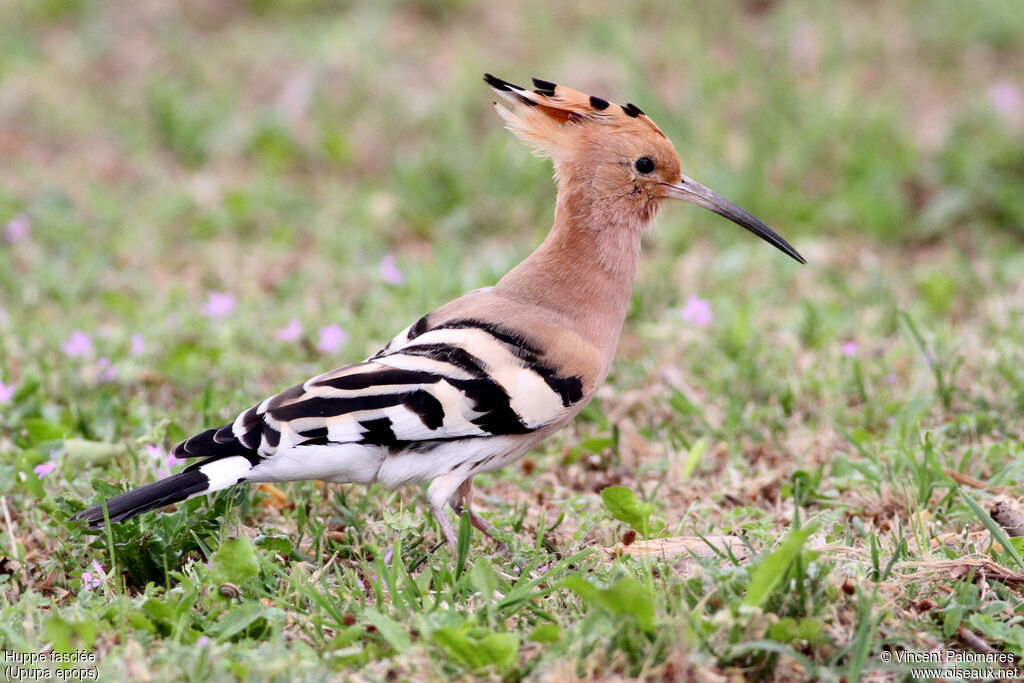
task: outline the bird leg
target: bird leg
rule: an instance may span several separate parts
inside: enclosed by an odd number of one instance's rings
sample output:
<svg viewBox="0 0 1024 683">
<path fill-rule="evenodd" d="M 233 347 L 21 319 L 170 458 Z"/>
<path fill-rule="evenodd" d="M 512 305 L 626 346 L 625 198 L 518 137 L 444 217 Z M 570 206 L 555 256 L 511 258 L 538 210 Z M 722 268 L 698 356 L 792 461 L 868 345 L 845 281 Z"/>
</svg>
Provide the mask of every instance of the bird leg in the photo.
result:
<svg viewBox="0 0 1024 683">
<path fill-rule="evenodd" d="M 458 488 L 455 495 L 455 499 L 451 501 L 451 505 L 456 514 L 461 516 L 463 509 L 467 511 L 469 515 L 471 524 L 494 542 L 498 549 L 501 551 L 507 550 L 506 545 L 495 537 L 496 528 L 485 519 L 472 510 L 471 502 L 472 496 L 472 477 L 462 483 Z"/>
<path fill-rule="evenodd" d="M 450 521 L 445 514 L 445 501 L 438 502 L 430 499 L 428 502 L 431 513 L 438 524 L 451 550 L 453 557 L 457 552 L 457 535 Z"/>
<path fill-rule="evenodd" d="M 477 514 L 471 509 L 472 487 L 472 477 L 466 478 L 461 475 L 444 475 L 433 480 L 427 491 L 429 508 L 440 528 L 454 556 L 457 552 L 457 534 L 444 509 L 446 504 L 450 504 L 459 516 L 464 509 L 468 512 L 471 524 L 494 542 L 500 551 L 507 550 L 506 545 L 494 538 L 495 527 Z"/>
<path fill-rule="evenodd" d="M 433 480 L 427 490 L 427 498 L 430 511 L 438 524 L 451 550 L 453 556 L 457 555 L 457 534 L 445 512 L 445 507 L 452 499 L 456 492 L 464 482 L 464 475 L 457 475 L 450 474 L 438 477 Z"/>
</svg>

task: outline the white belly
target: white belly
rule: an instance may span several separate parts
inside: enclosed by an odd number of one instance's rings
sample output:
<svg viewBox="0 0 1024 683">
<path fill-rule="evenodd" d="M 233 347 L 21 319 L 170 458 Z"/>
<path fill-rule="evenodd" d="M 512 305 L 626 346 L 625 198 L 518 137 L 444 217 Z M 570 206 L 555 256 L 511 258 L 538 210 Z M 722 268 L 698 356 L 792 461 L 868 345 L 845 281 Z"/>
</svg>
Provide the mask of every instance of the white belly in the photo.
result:
<svg viewBox="0 0 1024 683">
<path fill-rule="evenodd" d="M 420 451 L 409 449 L 391 452 L 385 447 L 351 443 L 298 446 L 281 450 L 246 473 L 245 480 L 252 482 L 273 482 L 318 479 L 335 483 L 354 483 L 367 484 L 378 482 L 388 488 L 428 481 L 440 476 L 458 472 L 468 476 L 501 468 L 518 459 L 547 434 L 538 433 L 513 437 L 501 436 L 437 442 L 432 449 Z"/>
</svg>

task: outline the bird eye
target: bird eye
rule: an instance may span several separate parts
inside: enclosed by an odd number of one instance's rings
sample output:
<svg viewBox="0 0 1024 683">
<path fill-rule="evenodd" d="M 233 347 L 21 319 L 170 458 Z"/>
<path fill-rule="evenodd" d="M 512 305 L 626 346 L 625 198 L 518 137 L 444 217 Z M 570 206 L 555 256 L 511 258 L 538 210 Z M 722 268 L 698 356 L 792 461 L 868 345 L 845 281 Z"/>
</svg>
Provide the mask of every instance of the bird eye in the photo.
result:
<svg viewBox="0 0 1024 683">
<path fill-rule="evenodd" d="M 654 171 L 655 165 L 653 161 L 650 157 L 645 156 L 636 160 L 635 164 L 634 164 L 637 171 L 642 174 L 648 174 Z"/>
</svg>

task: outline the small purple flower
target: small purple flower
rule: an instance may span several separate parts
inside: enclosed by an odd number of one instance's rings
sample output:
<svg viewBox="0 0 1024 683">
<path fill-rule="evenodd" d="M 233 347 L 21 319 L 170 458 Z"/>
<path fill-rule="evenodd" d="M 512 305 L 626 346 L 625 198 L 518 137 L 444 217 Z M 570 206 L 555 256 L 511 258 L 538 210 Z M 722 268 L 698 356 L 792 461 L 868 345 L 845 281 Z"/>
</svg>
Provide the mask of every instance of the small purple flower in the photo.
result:
<svg viewBox="0 0 1024 683">
<path fill-rule="evenodd" d="M 146 444 L 144 447 L 147 454 L 155 460 L 157 468 L 157 476 L 163 478 L 171 475 L 171 469 L 185 461 L 176 457 L 172 453 L 167 453 L 165 458 L 164 450 L 154 445 Z"/>
<path fill-rule="evenodd" d="M 6 403 L 11 401 L 15 392 L 16 385 L 6 385 L 0 380 L 0 403 Z"/>
<path fill-rule="evenodd" d="M 989 102 L 995 111 L 1004 118 L 1012 120 L 1017 118 L 1024 113 L 1024 94 L 1018 86 L 1009 80 L 1003 80 L 995 83 L 990 86 L 987 93 Z"/>
<path fill-rule="evenodd" d="M 336 324 L 333 324 L 319 328 L 319 342 L 316 348 L 323 353 L 335 353 L 345 344 L 349 337 L 348 333 Z"/>
<path fill-rule="evenodd" d="M 210 642 L 210 638 L 204 635 L 197 638 L 196 645 L 200 647 L 205 647 L 209 646 Z"/>
<path fill-rule="evenodd" d="M 287 326 L 279 329 L 275 332 L 275 337 L 278 341 L 287 342 L 293 342 L 299 339 L 302 334 L 302 324 L 298 318 L 291 318 Z"/>
<path fill-rule="evenodd" d="M 56 463 L 52 461 L 35 466 L 33 470 L 37 475 L 40 480 L 45 476 L 52 472 L 56 469 Z"/>
<path fill-rule="evenodd" d="M 855 357 L 857 353 L 858 347 L 856 342 L 850 341 L 845 343 L 841 346 L 841 350 L 842 354 L 848 357 Z"/>
<path fill-rule="evenodd" d="M 141 357 L 145 351 L 145 341 L 142 335 L 136 333 L 131 336 L 130 354 L 134 357 Z"/>
<path fill-rule="evenodd" d="M 393 555 L 393 550 L 388 550 L 386 554 L 385 555 L 384 560 L 385 564 L 389 567 L 391 566 L 391 562 Z"/>
<path fill-rule="evenodd" d="M 14 244 L 25 240 L 28 236 L 31 229 L 31 222 L 26 214 L 20 213 L 9 220 L 4 229 L 4 239 L 9 243 Z"/>
<path fill-rule="evenodd" d="M 207 303 L 200 311 L 206 316 L 215 319 L 222 319 L 228 317 L 234 310 L 236 302 L 234 295 L 230 293 L 216 292 L 210 292 Z"/>
<path fill-rule="evenodd" d="M 385 283 L 393 285 L 400 285 L 404 283 L 406 278 L 403 272 L 398 268 L 394 254 L 390 252 L 383 256 L 379 264 L 378 270 L 381 277 Z"/>
<path fill-rule="evenodd" d="M 709 301 L 702 299 L 695 295 L 690 295 L 687 300 L 685 305 L 680 314 L 683 321 L 690 323 L 699 328 L 704 328 L 711 324 L 713 320 L 713 316 Z"/>
<path fill-rule="evenodd" d="M 897 384 L 899 380 L 898 374 L 891 372 L 886 375 L 884 379 L 884 384 L 891 386 Z"/>
<path fill-rule="evenodd" d="M 816 72 L 820 63 L 822 51 L 821 40 L 815 27 L 808 21 L 798 26 L 789 46 L 791 56 L 796 63 L 797 67 L 804 71 Z"/>
<path fill-rule="evenodd" d="M 114 381 L 117 376 L 117 369 L 111 363 L 109 359 L 105 357 L 100 357 L 97 362 L 98 378 L 101 382 L 109 383 Z"/>
<path fill-rule="evenodd" d="M 70 357 L 80 357 L 93 354 L 93 349 L 92 340 L 89 335 L 79 330 L 74 330 L 68 341 L 63 344 L 62 348 L 65 354 Z"/>
<path fill-rule="evenodd" d="M 357 585 L 361 590 L 365 590 L 367 588 L 366 587 L 363 581 L 357 576 L 355 579 Z"/>
<path fill-rule="evenodd" d="M 88 590 L 94 590 L 102 585 L 102 579 L 94 575 L 90 572 L 87 571 L 82 573 L 81 578 L 83 583 L 83 587 Z"/>
</svg>

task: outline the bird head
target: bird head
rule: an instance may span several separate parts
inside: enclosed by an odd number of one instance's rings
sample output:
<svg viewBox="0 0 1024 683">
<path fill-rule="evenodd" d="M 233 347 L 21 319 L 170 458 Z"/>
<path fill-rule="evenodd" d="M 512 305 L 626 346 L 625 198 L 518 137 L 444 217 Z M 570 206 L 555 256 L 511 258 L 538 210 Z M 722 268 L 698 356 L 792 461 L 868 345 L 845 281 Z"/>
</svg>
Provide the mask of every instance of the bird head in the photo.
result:
<svg viewBox="0 0 1024 683">
<path fill-rule="evenodd" d="M 806 261 L 789 243 L 752 215 L 704 186 L 682 174 L 679 157 L 672 143 L 646 114 L 633 104 L 621 105 L 543 80 L 533 79 L 535 90 L 528 90 L 485 73 L 484 79 L 501 99 L 494 104 L 509 129 L 539 155 L 553 160 L 556 177 L 564 191 L 569 183 L 575 186 L 568 194 L 578 205 L 572 212 L 577 215 L 585 214 L 597 222 L 605 221 L 645 227 L 651 223 L 664 199 L 681 199 L 706 208 L 749 230 L 801 263 Z"/>
</svg>

